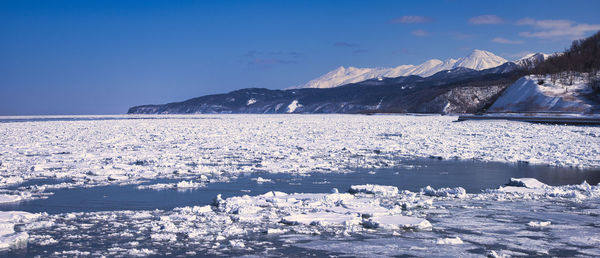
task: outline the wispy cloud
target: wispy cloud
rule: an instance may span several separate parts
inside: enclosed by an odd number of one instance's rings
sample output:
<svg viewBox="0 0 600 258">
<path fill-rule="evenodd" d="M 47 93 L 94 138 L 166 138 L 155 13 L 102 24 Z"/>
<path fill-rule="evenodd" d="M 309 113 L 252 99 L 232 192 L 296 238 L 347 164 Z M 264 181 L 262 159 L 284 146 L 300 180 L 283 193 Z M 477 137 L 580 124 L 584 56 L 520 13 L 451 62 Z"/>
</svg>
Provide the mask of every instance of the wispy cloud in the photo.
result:
<svg viewBox="0 0 600 258">
<path fill-rule="evenodd" d="M 500 24 L 504 23 L 504 20 L 498 16 L 494 15 L 480 15 L 482 16 L 478 16 L 470 18 L 468 21 L 471 24 L 477 25 L 488 24 Z"/>
<path fill-rule="evenodd" d="M 451 36 L 458 40 L 462 40 L 469 39 L 473 37 L 473 35 L 467 34 L 460 32 L 453 32 L 452 31 Z"/>
<path fill-rule="evenodd" d="M 354 44 L 346 42 L 341 42 L 341 41 L 339 42 L 335 42 L 334 45 L 336 47 L 347 48 L 351 48 L 358 47 L 358 45 L 356 44 Z"/>
<path fill-rule="evenodd" d="M 511 40 L 504 38 L 500 37 L 496 37 L 491 40 L 491 42 L 502 44 L 523 44 L 524 42 L 525 41 L 519 40 Z"/>
<path fill-rule="evenodd" d="M 270 68 L 276 65 L 287 64 L 296 64 L 303 55 L 303 53 L 291 51 L 291 52 L 276 51 L 272 52 L 254 51 L 248 51 L 244 56 L 247 64 L 253 66 L 264 68 Z"/>
<path fill-rule="evenodd" d="M 523 37 L 548 39 L 555 38 L 565 38 L 574 39 L 584 37 L 585 33 L 592 32 L 600 30 L 600 24 L 578 24 L 570 20 L 538 20 L 530 18 L 525 18 L 520 20 L 515 24 L 519 25 L 530 26 L 538 31 L 532 32 L 528 31 L 520 32 L 519 35 Z"/>
<path fill-rule="evenodd" d="M 410 33 L 415 36 L 422 37 L 429 36 L 430 34 L 430 33 L 424 30 L 420 29 L 416 30 L 415 30 Z"/>
<path fill-rule="evenodd" d="M 256 58 L 251 60 L 250 60 L 249 64 L 255 65 L 268 66 L 279 64 L 293 64 L 298 62 L 295 60 L 289 60 L 274 58 Z"/>
<path fill-rule="evenodd" d="M 415 55 L 416 53 L 413 49 L 403 48 L 402 48 L 399 50 L 391 52 L 395 55 Z"/>
<path fill-rule="evenodd" d="M 433 19 L 429 17 L 423 16 L 403 16 L 401 17 L 400 17 L 390 20 L 390 23 L 403 24 L 426 23 L 428 23 L 433 21 Z"/>
<path fill-rule="evenodd" d="M 368 52 L 366 49 L 360 48 L 360 45 L 352 43 L 340 41 L 333 43 L 333 46 L 337 48 L 341 48 L 352 49 L 352 53 L 354 54 L 358 54 Z"/>
</svg>

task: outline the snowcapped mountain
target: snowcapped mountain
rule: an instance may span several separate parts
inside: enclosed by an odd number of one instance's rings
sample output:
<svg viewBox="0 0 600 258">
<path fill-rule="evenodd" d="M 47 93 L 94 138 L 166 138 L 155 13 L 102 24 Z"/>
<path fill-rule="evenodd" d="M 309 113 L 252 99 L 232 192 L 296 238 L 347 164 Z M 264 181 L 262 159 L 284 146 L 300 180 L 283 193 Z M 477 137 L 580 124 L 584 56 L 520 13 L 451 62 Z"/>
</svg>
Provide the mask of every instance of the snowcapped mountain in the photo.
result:
<svg viewBox="0 0 600 258">
<path fill-rule="evenodd" d="M 444 61 L 433 59 L 427 61 L 419 65 L 402 65 L 391 68 L 362 68 L 350 67 L 346 68 L 342 66 L 302 85 L 290 88 L 332 88 L 350 83 L 354 83 L 375 78 L 392 78 L 402 76 L 417 75 L 423 77 L 428 77 L 438 72 L 455 68 L 462 67 L 477 70 L 482 70 L 499 66 L 507 62 L 504 58 L 498 56 L 490 52 L 481 50 L 474 50 L 472 53 L 465 57 L 457 59 L 448 59 Z"/>
<path fill-rule="evenodd" d="M 385 69 L 375 68 L 367 68 L 345 67 L 341 66 L 336 69 L 331 71 L 324 75 L 316 79 L 309 82 L 312 87 L 306 87 L 302 86 L 293 88 L 329 88 L 350 83 L 362 81 L 373 78 L 378 77 L 379 74 L 386 72 Z"/>
<path fill-rule="evenodd" d="M 476 70 L 481 70 L 496 67 L 508 61 L 507 60 L 494 54 L 490 52 L 476 49 L 472 53 L 465 57 L 461 58 L 455 63 L 453 68 L 460 67 L 468 68 Z"/>
<path fill-rule="evenodd" d="M 542 53 L 531 53 L 519 59 L 514 61 L 514 63 L 524 68 L 531 68 L 535 67 L 535 65 L 547 59 L 550 55 Z"/>
</svg>

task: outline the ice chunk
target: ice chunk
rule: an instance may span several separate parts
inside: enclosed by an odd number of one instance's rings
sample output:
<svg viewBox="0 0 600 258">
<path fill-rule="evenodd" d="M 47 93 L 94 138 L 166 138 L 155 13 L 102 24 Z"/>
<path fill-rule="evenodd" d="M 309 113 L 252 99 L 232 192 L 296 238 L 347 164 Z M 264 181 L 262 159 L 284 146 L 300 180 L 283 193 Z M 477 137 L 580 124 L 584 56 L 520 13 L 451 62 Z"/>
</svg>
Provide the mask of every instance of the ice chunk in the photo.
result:
<svg viewBox="0 0 600 258">
<path fill-rule="evenodd" d="M 433 206 L 433 200 L 431 199 L 427 199 L 425 200 L 417 200 L 406 202 L 401 203 L 402 205 L 402 209 L 407 210 L 415 209 L 420 208 L 429 208 Z"/>
<path fill-rule="evenodd" d="M 411 217 L 400 215 L 388 215 L 386 216 L 376 216 L 363 221 L 364 226 L 370 228 L 380 228 L 388 230 L 409 229 L 427 229 L 432 227 L 429 221 L 425 219 L 415 217 Z"/>
<path fill-rule="evenodd" d="M 551 225 L 551 221 L 531 221 L 527 223 L 527 226 L 533 228 L 541 228 L 546 227 Z"/>
<path fill-rule="evenodd" d="M 266 232 L 268 234 L 282 234 L 287 232 L 287 231 L 282 229 L 276 228 L 268 228 Z"/>
<path fill-rule="evenodd" d="M 137 249 L 133 248 L 135 249 L 130 249 L 127 254 L 130 256 L 133 256 L 144 257 L 156 254 L 156 252 L 152 250 L 146 248 L 138 249 Z"/>
<path fill-rule="evenodd" d="M 425 195 L 429 196 L 446 197 L 450 197 L 463 198 L 467 196 L 466 194 L 466 190 L 465 189 L 461 187 L 451 188 L 440 188 L 436 190 L 430 186 L 421 189 L 421 192 Z"/>
<path fill-rule="evenodd" d="M 208 205 L 204 205 L 206 206 L 194 206 L 192 210 L 196 213 L 203 213 L 212 212 L 212 206 Z"/>
<path fill-rule="evenodd" d="M 334 211 L 342 213 L 346 213 L 348 212 L 361 214 L 364 217 L 369 217 L 379 215 L 387 215 L 391 211 L 379 205 L 379 203 L 377 200 L 367 199 L 357 199 L 351 198 L 353 199 L 349 199 L 341 200 L 339 203 L 342 209 L 335 209 Z"/>
<path fill-rule="evenodd" d="M 509 193 L 516 195 L 527 196 L 533 197 L 560 198 L 579 200 L 583 200 L 600 196 L 600 186 L 590 186 L 587 182 L 577 185 L 551 186 L 542 183 L 533 178 L 520 178 L 518 179 L 512 178 L 508 185 L 499 188 L 496 192 Z"/>
<path fill-rule="evenodd" d="M 140 185 L 136 188 L 139 189 L 147 189 L 160 190 L 171 189 L 186 190 L 190 189 L 201 188 L 206 186 L 206 184 L 200 182 L 186 181 L 185 180 L 177 183 L 161 183 L 149 185 Z"/>
<path fill-rule="evenodd" d="M 499 253 L 493 250 L 492 250 L 487 253 L 487 257 L 494 258 L 500 258 L 511 257 L 508 255 L 506 255 L 502 253 Z"/>
<path fill-rule="evenodd" d="M 233 240 L 229 240 L 229 243 L 232 248 L 245 248 L 244 240 L 240 239 L 235 239 Z"/>
<path fill-rule="evenodd" d="M 542 183 L 536 179 L 532 178 L 511 178 L 507 186 L 523 187 L 530 188 L 542 188 L 547 186 L 546 184 Z"/>
<path fill-rule="evenodd" d="M 283 192 L 277 191 L 270 191 L 266 193 L 260 196 L 264 197 L 284 197 L 288 195 L 288 194 Z"/>
<path fill-rule="evenodd" d="M 173 242 L 177 241 L 177 237 L 175 234 L 171 233 L 154 233 L 150 235 L 151 239 L 157 241 L 168 241 Z"/>
<path fill-rule="evenodd" d="M 352 185 L 349 190 L 349 192 L 354 194 L 357 193 L 363 193 L 379 195 L 384 196 L 393 196 L 398 195 L 399 191 L 397 187 L 393 186 L 374 185 L 372 184 L 367 184 L 363 185 Z"/>
<path fill-rule="evenodd" d="M 115 181 L 125 181 L 129 179 L 129 176 L 121 174 L 115 174 L 108 176 L 108 180 Z"/>
<path fill-rule="evenodd" d="M 176 184 L 176 188 L 181 189 L 188 189 L 205 187 L 205 184 L 191 181 L 181 181 Z"/>
<path fill-rule="evenodd" d="M 40 216 L 40 214 L 34 214 L 26 212 L 14 211 L 0 211 L 0 250 L 4 249 L 13 248 L 20 248 L 26 246 L 29 236 L 27 232 L 15 232 L 14 226 L 19 223 L 27 222 Z"/>
<path fill-rule="evenodd" d="M 305 225 L 335 226 L 352 225 L 356 225 L 360 223 L 360 217 L 354 215 L 342 214 L 327 212 L 313 212 L 315 213 L 301 214 L 293 214 L 282 218 L 281 222 L 285 224 L 292 225 L 304 224 Z"/>
<path fill-rule="evenodd" d="M 0 194 L 0 204 L 7 203 L 13 203 L 21 201 L 23 199 L 22 196 L 18 195 L 2 194 Z"/>
<path fill-rule="evenodd" d="M 263 178 L 261 177 L 256 177 L 258 178 L 253 178 L 252 180 L 259 184 L 265 183 L 269 183 L 273 181 L 270 179 Z"/>
<path fill-rule="evenodd" d="M 454 237 L 456 238 L 445 238 L 439 239 L 435 242 L 438 244 L 443 245 L 454 245 L 463 244 L 463 241 L 458 237 Z"/>
</svg>

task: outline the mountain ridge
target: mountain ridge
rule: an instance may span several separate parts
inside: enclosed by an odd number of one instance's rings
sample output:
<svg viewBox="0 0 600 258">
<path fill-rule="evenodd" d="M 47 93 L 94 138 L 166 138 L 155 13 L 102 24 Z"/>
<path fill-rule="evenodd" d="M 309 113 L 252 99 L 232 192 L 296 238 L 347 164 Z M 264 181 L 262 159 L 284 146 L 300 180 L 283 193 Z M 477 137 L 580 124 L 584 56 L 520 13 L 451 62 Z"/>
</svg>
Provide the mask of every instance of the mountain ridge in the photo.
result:
<svg viewBox="0 0 600 258">
<path fill-rule="evenodd" d="M 392 78 L 376 78 L 326 89 L 313 88 L 278 90 L 273 90 L 258 88 L 246 88 L 223 94 L 208 95 L 186 100 L 181 102 L 175 102 L 162 105 L 145 105 L 132 107 L 127 112 L 131 114 L 234 113 L 342 113 L 387 112 L 444 113 L 454 113 L 477 112 L 489 105 L 498 94 L 520 76 L 518 66 L 510 61 L 500 66 L 480 71 L 462 67 L 441 71 L 431 76 L 425 78 L 415 75 L 403 76 Z"/>
<path fill-rule="evenodd" d="M 354 83 L 375 78 L 390 78 L 404 76 L 417 75 L 423 77 L 428 77 L 438 72 L 455 68 L 462 67 L 477 70 L 483 70 L 499 66 L 509 61 L 488 51 L 475 49 L 468 55 L 464 57 L 456 59 L 447 59 L 443 61 L 438 59 L 430 59 L 419 65 L 401 65 L 390 68 L 359 68 L 350 66 L 348 68 L 341 66 L 303 85 L 286 88 L 289 89 L 312 88 L 329 88 L 336 87 L 350 83 Z"/>
</svg>

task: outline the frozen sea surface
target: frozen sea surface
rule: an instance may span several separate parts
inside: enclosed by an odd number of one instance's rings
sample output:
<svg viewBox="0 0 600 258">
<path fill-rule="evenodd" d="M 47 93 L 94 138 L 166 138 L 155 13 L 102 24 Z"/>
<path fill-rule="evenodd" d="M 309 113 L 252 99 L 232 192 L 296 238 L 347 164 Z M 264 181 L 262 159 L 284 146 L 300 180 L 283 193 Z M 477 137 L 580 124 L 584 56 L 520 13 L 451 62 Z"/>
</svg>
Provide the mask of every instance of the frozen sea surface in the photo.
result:
<svg viewBox="0 0 600 258">
<path fill-rule="evenodd" d="M 260 256 L 271 255 L 299 256 L 316 255 L 387 256 L 409 255 L 424 256 L 540 255 L 545 256 L 596 256 L 600 254 L 600 226 L 597 221 L 600 214 L 600 186 L 586 183 L 562 186 L 549 186 L 534 179 L 510 179 L 507 185 L 477 193 L 468 193 L 462 188 L 438 188 L 426 187 L 418 191 L 400 190 L 393 186 L 373 185 L 354 185 L 352 194 L 333 189 L 327 193 L 287 193 L 274 191 L 252 196 L 242 195 L 226 198 L 218 195 L 211 205 L 184 206 L 168 210 L 155 210 L 88 212 L 70 212 L 55 214 L 26 214 L 30 217 L 13 221 L 16 233 L 25 234 L 29 244 L 9 251 L 4 254 L 30 256 L 119 255 L 123 256 L 146 255 L 193 255 L 202 256 L 251 254 Z"/>
<path fill-rule="evenodd" d="M 317 193 L 327 192 L 334 188 L 348 190 L 352 184 L 363 183 L 394 186 L 402 190 L 417 191 L 427 186 L 438 187 L 462 187 L 469 193 L 477 193 L 504 184 L 514 177 L 526 177 L 535 178 L 549 185 L 577 184 L 586 181 L 591 184 L 600 183 L 600 169 L 590 169 L 559 168 L 540 165 L 511 164 L 488 162 L 427 159 L 406 160 L 400 165 L 393 168 L 365 169 L 357 169 L 350 173 L 276 174 L 261 172 L 243 174 L 224 182 L 206 183 L 204 187 L 179 189 L 175 187 L 163 187 L 156 190 L 145 186 L 177 184 L 180 180 L 151 180 L 138 185 L 112 185 L 92 187 L 57 189 L 51 190 L 52 194 L 40 199 L 29 200 L 12 203 L 0 204 L 0 210 L 15 210 L 31 212 L 44 212 L 52 214 L 70 212 L 90 212 L 97 211 L 171 209 L 183 206 L 212 204 L 215 197 L 220 193 L 224 198 L 247 194 L 256 195 L 271 191 Z M 20 185 L 11 186 L 6 189 L 18 189 L 24 186 L 57 183 L 65 181 L 33 180 Z M 260 182 L 259 178 L 266 182 Z"/>
<path fill-rule="evenodd" d="M 455 123 L 456 117 L 436 116 L 280 115 L 179 115 L 175 116 L 11 117 L 0 118 L 0 247 L 6 255 L 42 256 L 115 255 L 129 256 L 166 255 L 355 255 L 362 256 L 429 255 L 433 256 L 524 255 L 600 255 L 598 168 L 600 164 L 600 127 L 544 125 L 502 121 L 471 121 Z"/>
</svg>

